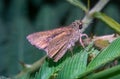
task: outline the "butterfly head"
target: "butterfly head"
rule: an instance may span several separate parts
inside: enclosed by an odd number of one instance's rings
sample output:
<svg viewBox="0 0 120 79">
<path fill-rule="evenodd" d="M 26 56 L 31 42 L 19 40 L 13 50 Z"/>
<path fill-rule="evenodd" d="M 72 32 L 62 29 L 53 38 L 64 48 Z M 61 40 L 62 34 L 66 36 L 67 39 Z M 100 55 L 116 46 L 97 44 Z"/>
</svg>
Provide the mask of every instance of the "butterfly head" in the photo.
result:
<svg viewBox="0 0 120 79">
<path fill-rule="evenodd" d="M 76 20 L 76 21 L 72 23 L 72 25 L 75 29 L 79 30 L 77 29 L 81 30 L 83 27 L 83 22 L 79 20 Z"/>
</svg>

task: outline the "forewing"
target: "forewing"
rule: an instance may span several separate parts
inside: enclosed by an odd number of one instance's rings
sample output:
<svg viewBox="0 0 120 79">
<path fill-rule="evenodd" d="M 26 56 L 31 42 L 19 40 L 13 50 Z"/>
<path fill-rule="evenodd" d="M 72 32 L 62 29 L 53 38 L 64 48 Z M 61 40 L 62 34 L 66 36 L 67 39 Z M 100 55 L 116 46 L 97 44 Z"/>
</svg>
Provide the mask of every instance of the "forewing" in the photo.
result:
<svg viewBox="0 0 120 79">
<path fill-rule="evenodd" d="M 70 43 L 70 41 L 69 41 L 72 37 L 73 34 L 72 34 L 74 30 L 71 28 L 66 29 L 68 30 L 63 31 L 58 35 L 53 38 L 50 42 L 49 44 L 50 44 L 48 47 L 48 56 L 51 58 L 56 55 L 65 44 Z"/>
<path fill-rule="evenodd" d="M 67 51 L 71 46 L 71 44 L 69 47 L 69 43 L 65 43 L 64 45 L 59 51 L 53 58 L 56 63 Z"/>
<path fill-rule="evenodd" d="M 28 35 L 27 38 L 31 44 L 36 46 L 37 48 L 45 50 L 47 53 L 48 55 L 48 52 L 49 54 L 48 49 L 50 50 L 51 45 L 53 45 L 53 46 L 51 47 L 55 47 L 55 45 L 52 44 L 55 44 L 53 42 L 53 40 L 55 40 L 57 35 L 58 37 L 59 35 L 67 30 L 70 30 L 68 28 L 70 27 L 62 27 L 64 28 L 60 28 L 48 31 L 40 32 L 38 32 Z M 66 36 L 66 35 L 65 34 L 65 36 Z M 63 37 L 64 37 L 64 36 L 63 35 Z M 61 42 L 62 42 L 62 41 L 61 40 Z M 58 46 L 56 46 L 56 47 L 57 47 Z M 59 46 L 58 47 L 59 49 Z"/>
<path fill-rule="evenodd" d="M 33 45 L 34 45 L 38 48 L 41 49 L 45 49 L 46 46 L 48 46 L 49 42 L 48 43 L 48 39 L 50 35 L 49 31 L 45 32 L 39 32 L 31 34 L 27 36 L 28 41 Z M 46 35 L 47 32 L 49 35 Z M 47 50 L 45 50 L 45 51 L 46 51 Z"/>
</svg>

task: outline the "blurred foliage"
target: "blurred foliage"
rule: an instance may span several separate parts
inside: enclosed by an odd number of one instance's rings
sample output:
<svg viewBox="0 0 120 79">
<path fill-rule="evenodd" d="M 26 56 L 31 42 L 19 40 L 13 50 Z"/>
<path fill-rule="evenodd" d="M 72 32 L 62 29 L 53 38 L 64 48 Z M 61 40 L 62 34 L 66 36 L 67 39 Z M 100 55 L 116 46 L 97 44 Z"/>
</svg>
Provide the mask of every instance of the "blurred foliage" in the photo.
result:
<svg viewBox="0 0 120 79">
<path fill-rule="evenodd" d="M 38 31 L 48 30 L 51 29 L 66 25 L 71 24 L 74 20 L 83 18 L 85 14 L 81 9 L 72 5 L 66 1 L 64 0 L 0 0 L 0 55 L 0 75 L 8 76 L 12 76 L 16 74 L 21 70 L 21 66 L 19 64 L 20 61 L 22 61 L 26 63 L 31 64 L 40 59 L 45 53 L 44 51 L 40 50 L 29 44 L 27 40 L 26 41 L 26 36 L 31 33 Z M 98 20 L 95 19 L 91 25 L 85 32 L 89 35 L 91 33 L 95 33 L 93 34 L 98 35 L 109 34 L 114 33 L 114 31 L 102 22 Z M 118 22 L 120 22 L 120 4 L 119 6 L 120 1 L 118 0 L 111 0 L 109 4 L 104 8 L 102 12 L 103 12 L 109 16 L 114 19 Z M 91 6 L 92 8 L 94 4 L 95 6 L 96 1 L 91 0 Z M 82 0 L 84 4 L 87 4 L 87 0 Z M 37 79 L 37 75 L 36 78 Z"/>
</svg>

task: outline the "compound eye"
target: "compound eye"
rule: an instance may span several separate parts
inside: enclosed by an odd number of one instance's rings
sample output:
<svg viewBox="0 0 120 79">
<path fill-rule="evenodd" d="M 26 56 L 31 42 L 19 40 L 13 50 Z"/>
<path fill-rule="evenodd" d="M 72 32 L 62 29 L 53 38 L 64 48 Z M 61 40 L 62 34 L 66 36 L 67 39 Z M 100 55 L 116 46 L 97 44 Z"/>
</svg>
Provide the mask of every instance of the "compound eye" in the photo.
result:
<svg viewBox="0 0 120 79">
<path fill-rule="evenodd" d="M 81 23 L 79 26 L 79 29 L 82 29 L 83 27 Z"/>
</svg>

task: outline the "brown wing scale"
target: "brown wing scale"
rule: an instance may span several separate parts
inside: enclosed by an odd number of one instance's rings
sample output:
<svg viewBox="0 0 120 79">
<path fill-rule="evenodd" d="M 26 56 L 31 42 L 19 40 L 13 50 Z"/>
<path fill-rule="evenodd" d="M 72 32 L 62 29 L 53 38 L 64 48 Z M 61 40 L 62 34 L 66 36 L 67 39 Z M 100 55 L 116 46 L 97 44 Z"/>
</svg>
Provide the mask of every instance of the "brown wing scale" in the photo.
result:
<svg viewBox="0 0 120 79">
<path fill-rule="evenodd" d="M 65 36 L 68 36 L 64 33 L 67 31 L 68 32 L 73 28 L 69 27 L 62 27 L 64 28 L 60 28 L 47 31 L 42 32 L 38 32 L 28 35 L 27 38 L 31 44 L 36 46 L 37 48 L 45 50 L 47 53 L 48 54 L 49 54 L 48 49 L 50 50 L 51 48 L 50 49 L 51 45 L 53 49 L 54 48 L 57 47 L 55 43 L 54 43 L 55 39 L 59 38 L 58 39 L 57 41 L 60 41 L 61 40 L 60 37 L 57 37 L 61 35 L 63 38 L 62 38 L 63 40 Z M 63 42 L 62 40 L 60 43 Z M 58 48 L 60 48 L 59 45 Z M 62 32 L 62 36 L 61 34 Z M 53 39 L 54 41 L 52 41 Z M 59 44 L 58 42 L 57 44 Z M 51 53 L 50 54 L 51 56 Z"/>
<path fill-rule="evenodd" d="M 48 55 L 51 59 L 55 54 L 59 53 L 58 52 L 64 45 L 65 44 L 68 42 L 69 42 L 69 38 L 67 37 L 70 37 L 71 34 L 64 32 L 62 32 L 62 33 L 53 38 L 51 42 L 49 43 L 50 45 L 48 47 Z"/>
<path fill-rule="evenodd" d="M 59 51 L 53 58 L 56 63 L 64 54 L 65 54 L 68 49 L 68 47 L 69 43 L 68 43 L 64 44 L 64 45 Z"/>
</svg>

